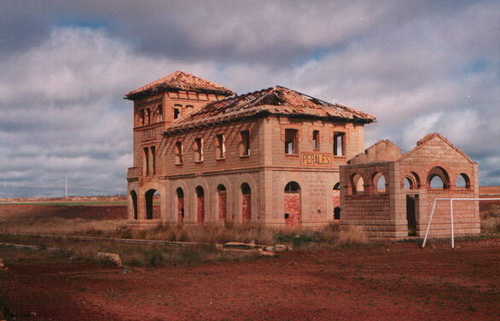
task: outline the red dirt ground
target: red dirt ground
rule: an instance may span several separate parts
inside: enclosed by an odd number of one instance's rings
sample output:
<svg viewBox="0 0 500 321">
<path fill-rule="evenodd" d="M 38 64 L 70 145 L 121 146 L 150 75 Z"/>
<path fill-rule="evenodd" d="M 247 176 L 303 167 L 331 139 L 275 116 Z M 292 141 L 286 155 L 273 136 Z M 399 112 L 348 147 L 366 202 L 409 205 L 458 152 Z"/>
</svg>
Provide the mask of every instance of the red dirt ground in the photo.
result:
<svg viewBox="0 0 500 321">
<path fill-rule="evenodd" d="M 395 243 L 386 245 L 358 246 L 339 249 L 301 250 L 281 254 L 278 258 L 263 258 L 248 262 L 221 262 L 206 264 L 169 266 L 144 269 L 117 269 L 95 264 L 64 264 L 49 261 L 33 262 L 19 262 L 0 274 L 0 286 L 7 293 L 11 308 L 18 314 L 18 320 L 348 320 L 500 320 L 500 240 L 458 241 L 456 250 L 451 250 L 448 243 L 435 243 L 421 250 L 416 243 Z M 0 248 L 0 256 L 8 263 L 8 249 Z"/>
</svg>

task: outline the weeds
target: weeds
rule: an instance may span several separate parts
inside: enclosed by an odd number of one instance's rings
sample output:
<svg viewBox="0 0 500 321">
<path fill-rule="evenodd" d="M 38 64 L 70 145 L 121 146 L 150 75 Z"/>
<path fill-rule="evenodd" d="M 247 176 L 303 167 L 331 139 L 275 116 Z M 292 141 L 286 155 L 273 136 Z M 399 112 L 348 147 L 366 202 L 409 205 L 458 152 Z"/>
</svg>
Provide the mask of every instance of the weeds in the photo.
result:
<svg viewBox="0 0 500 321">
<path fill-rule="evenodd" d="M 340 231 L 339 236 L 339 241 L 342 243 L 349 244 L 353 244 L 362 243 L 367 241 L 367 238 L 362 226 L 352 225 L 347 225 L 344 229 Z"/>
<path fill-rule="evenodd" d="M 9 304 L 7 300 L 7 296 L 5 293 L 1 292 L 0 293 L 0 319 L 4 319 L 9 320 L 12 316 L 12 315 Z"/>
</svg>

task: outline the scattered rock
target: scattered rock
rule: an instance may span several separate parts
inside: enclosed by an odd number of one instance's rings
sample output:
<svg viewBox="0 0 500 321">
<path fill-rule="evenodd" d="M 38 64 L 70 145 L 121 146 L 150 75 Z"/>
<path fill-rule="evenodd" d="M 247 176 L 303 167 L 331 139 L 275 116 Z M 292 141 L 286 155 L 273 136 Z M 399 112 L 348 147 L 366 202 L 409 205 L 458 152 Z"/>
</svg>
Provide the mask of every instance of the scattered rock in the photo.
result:
<svg viewBox="0 0 500 321">
<path fill-rule="evenodd" d="M 104 261 L 110 262 L 117 266 L 121 268 L 123 265 L 120 257 L 119 254 L 114 253 L 98 252 L 96 255 L 97 259 Z"/>
<path fill-rule="evenodd" d="M 268 256 L 272 257 L 276 255 L 276 253 L 275 252 L 267 251 L 261 248 L 259 248 L 258 251 L 259 255 L 264 256 Z"/>
<path fill-rule="evenodd" d="M 0 271 L 4 271 L 8 270 L 8 267 L 4 265 L 6 264 L 4 262 L 0 257 Z"/>
<path fill-rule="evenodd" d="M 288 250 L 288 246 L 286 245 L 281 244 L 277 244 L 274 246 L 274 250 L 277 252 L 281 252 L 286 251 Z"/>
</svg>

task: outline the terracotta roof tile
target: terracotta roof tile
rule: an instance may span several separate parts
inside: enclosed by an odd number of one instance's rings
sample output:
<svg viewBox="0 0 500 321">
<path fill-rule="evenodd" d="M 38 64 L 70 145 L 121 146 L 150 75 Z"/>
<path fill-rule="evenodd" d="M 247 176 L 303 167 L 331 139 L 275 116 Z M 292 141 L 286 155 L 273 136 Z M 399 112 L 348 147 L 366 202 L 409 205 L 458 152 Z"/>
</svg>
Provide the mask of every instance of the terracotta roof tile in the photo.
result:
<svg viewBox="0 0 500 321">
<path fill-rule="evenodd" d="M 175 89 L 199 91 L 210 92 L 225 95 L 235 95 L 235 92 L 223 86 L 185 72 L 177 71 L 162 78 L 156 80 L 137 89 L 127 93 L 125 96 L 126 99 L 134 99 L 140 96 L 160 91 L 166 89 Z"/>
<path fill-rule="evenodd" d="M 199 110 L 186 117 L 177 120 L 173 122 L 171 127 L 166 132 L 170 132 L 186 128 L 214 123 L 224 121 L 249 117 L 261 114 L 266 114 L 285 115 L 303 117 L 328 118 L 342 120 L 350 120 L 354 122 L 369 123 L 375 121 L 375 117 L 366 113 L 344 106 L 337 104 L 333 104 L 298 92 L 281 86 L 278 86 L 242 95 L 231 97 L 207 104 Z"/>
</svg>

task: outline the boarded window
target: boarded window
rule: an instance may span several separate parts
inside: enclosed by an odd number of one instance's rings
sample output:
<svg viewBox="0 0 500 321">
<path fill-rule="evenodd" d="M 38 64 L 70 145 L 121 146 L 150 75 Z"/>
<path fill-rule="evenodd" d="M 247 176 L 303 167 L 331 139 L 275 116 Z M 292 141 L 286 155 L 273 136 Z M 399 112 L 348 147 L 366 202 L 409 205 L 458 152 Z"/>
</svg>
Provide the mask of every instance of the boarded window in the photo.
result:
<svg viewBox="0 0 500 321">
<path fill-rule="evenodd" d="M 240 132 L 240 137 L 241 141 L 240 146 L 240 156 L 250 156 L 250 139 L 249 130 L 245 130 Z"/>
<path fill-rule="evenodd" d="M 294 129 L 285 129 L 285 154 L 288 155 L 294 155 L 298 154 L 297 142 L 298 130 Z"/>
<path fill-rule="evenodd" d="M 334 145 L 333 152 L 335 156 L 344 156 L 345 154 L 345 133 L 343 132 L 337 132 L 335 133 L 334 134 Z"/>
</svg>

